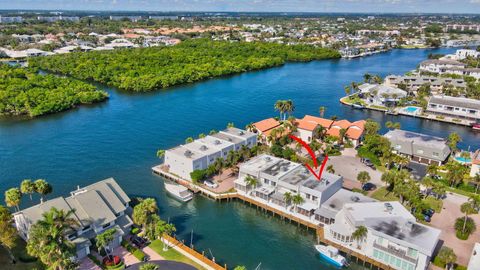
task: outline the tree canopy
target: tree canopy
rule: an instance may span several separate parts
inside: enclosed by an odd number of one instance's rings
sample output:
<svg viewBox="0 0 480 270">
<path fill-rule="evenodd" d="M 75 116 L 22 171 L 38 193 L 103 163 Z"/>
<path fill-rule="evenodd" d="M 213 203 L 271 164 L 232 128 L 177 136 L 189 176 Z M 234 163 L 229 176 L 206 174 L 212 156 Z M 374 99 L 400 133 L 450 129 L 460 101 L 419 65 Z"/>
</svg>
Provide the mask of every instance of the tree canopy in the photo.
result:
<svg viewBox="0 0 480 270">
<path fill-rule="evenodd" d="M 4 64 L 0 64 L 0 115 L 27 115 L 33 117 L 41 115 L 63 111 L 74 107 L 81 104 L 88 104 L 103 101 L 108 97 L 107 93 L 99 90 L 94 86 L 77 80 L 50 75 L 40 75 L 33 69 L 14 67 Z"/>
<path fill-rule="evenodd" d="M 170 47 L 159 47 L 124 49 L 109 51 L 101 51 L 83 52 L 34 58 L 29 59 L 29 65 L 54 72 L 71 75 L 79 79 L 90 80 L 110 85 L 125 90 L 138 92 L 149 91 L 181 84 L 195 82 L 209 78 L 266 68 L 281 65 L 289 61 L 308 61 L 332 58 L 339 58 L 340 54 L 335 50 L 306 45 L 288 45 L 272 43 L 256 42 L 249 43 L 243 42 L 213 41 L 205 39 L 192 39 Z"/>
</svg>

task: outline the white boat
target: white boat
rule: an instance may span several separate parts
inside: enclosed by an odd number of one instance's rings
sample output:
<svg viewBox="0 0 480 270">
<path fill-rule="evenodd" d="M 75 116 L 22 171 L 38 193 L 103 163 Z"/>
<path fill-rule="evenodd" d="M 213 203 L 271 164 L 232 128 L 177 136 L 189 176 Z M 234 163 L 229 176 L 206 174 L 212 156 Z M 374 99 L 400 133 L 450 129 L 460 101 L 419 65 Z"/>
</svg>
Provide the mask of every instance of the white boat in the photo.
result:
<svg viewBox="0 0 480 270">
<path fill-rule="evenodd" d="M 315 245 L 316 250 L 320 253 L 320 257 L 322 258 L 331 264 L 336 266 L 338 267 L 342 267 L 347 265 L 347 262 L 345 258 L 339 254 L 339 251 L 335 247 L 322 245 Z"/>
<path fill-rule="evenodd" d="M 175 198 L 183 202 L 187 202 L 191 200 L 193 197 L 193 193 L 183 186 L 178 184 L 165 181 L 164 184 L 166 191 Z"/>
</svg>

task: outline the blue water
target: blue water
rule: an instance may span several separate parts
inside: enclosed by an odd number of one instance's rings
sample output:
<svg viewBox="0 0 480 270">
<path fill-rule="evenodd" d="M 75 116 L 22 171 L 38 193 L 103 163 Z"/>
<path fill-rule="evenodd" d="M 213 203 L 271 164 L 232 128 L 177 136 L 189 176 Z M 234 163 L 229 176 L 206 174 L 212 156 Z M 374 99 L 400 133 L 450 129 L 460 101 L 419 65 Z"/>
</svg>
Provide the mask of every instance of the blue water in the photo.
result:
<svg viewBox="0 0 480 270">
<path fill-rule="evenodd" d="M 468 128 L 404 116 L 393 116 L 366 110 L 356 110 L 340 104 L 338 100 L 344 93 L 344 86 L 353 81 L 359 81 L 366 72 L 383 75 L 401 74 L 412 69 L 432 51 L 426 50 L 398 50 L 361 59 L 322 61 L 307 63 L 292 63 L 281 67 L 216 79 L 163 91 L 143 94 L 128 94 L 107 88 L 112 98 L 103 104 L 82 107 L 67 112 L 31 120 L 0 119 L 0 191 L 16 185 L 24 178 L 45 178 L 54 185 L 54 193 L 50 197 L 66 194 L 78 185 L 82 186 L 109 177 L 114 177 L 129 195 L 154 196 L 158 201 L 162 218 L 170 218 L 177 226 L 179 235 L 188 242 L 193 228 L 195 246 L 230 266 L 242 264 L 253 270 L 261 261 L 262 269 L 329 269 L 314 250 L 315 237 L 313 233 L 289 224 L 240 203 L 218 203 L 198 196 L 190 204 L 181 204 L 165 195 L 161 179 L 151 173 L 150 168 L 159 162 L 155 155 L 157 149 L 165 149 L 184 142 L 185 138 L 207 132 L 212 129 L 221 129 L 230 121 L 241 127 L 251 122 L 277 115 L 273 108 L 274 102 L 279 99 L 293 99 L 296 108 L 294 114 L 301 117 L 305 114 L 318 115 L 318 108 L 325 105 L 327 117 L 334 115 L 351 120 L 371 118 L 383 123 L 387 121 L 399 121 L 404 129 L 445 137 L 452 131 L 456 131 L 463 137 L 462 148 L 480 148 L 480 132 L 474 133 Z M 453 51 L 448 49 L 434 51 L 438 53 Z M 25 198 L 23 207 L 29 204 L 29 200 Z"/>
<path fill-rule="evenodd" d="M 416 107 L 406 107 L 405 110 L 406 111 L 410 113 L 414 113 L 418 110 L 420 109 Z"/>
<path fill-rule="evenodd" d="M 455 157 L 456 160 L 462 163 L 470 163 L 471 161 L 471 159 L 470 158 L 460 157 Z"/>
</svg>

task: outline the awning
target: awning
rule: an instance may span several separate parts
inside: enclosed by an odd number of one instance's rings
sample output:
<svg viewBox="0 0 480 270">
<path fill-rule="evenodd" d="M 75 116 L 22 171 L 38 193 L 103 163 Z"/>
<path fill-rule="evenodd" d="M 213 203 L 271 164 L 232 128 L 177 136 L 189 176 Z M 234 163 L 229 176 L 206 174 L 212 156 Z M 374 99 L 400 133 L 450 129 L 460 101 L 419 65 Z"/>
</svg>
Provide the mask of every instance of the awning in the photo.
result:
<svg viewBox="0 0 480 270">
<path fill-rule="evenodd" d="M 323 216 L 323 217 L 332 219 L 335 218 L 336 212 L 332 210 L 322 207 L 321 207 L 314 211 L 315 215 Z"/>
<path fill-rule="evenodd" d="M 255 191 L 265 195 L 269 195 L 273 193 L 275 189 L 274 187 L 265 186 L 261 186 L 263 187 L 260 187 L 256 189 L 255 190 Z"/>
<path fill-rule="evenodd" d="M 303 204 L 298 206 L 298 207 L 307 211 L 310 211 L 316 209 L 318 206 L 316 204 L 309 202 L 307 202 Z"/>
</svg>

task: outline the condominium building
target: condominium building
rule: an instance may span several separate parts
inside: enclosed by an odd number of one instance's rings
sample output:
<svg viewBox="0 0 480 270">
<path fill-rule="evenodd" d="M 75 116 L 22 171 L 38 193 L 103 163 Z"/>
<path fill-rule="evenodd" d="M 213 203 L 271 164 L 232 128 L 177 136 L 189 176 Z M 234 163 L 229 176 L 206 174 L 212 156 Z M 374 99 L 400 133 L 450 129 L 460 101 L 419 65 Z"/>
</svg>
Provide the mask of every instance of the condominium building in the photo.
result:
<svg viewBox="0 0 480 270">
<path fill-rule="evenodd" d="M 426 111 L 432 113 L 445 116 L 476 121 L 480 120 L 480 101 L 478 100 L 460 97 L 445 96 L 441 95 L 438 95 L 430 97 Z"/>
<path fill-rule="evenodd" d="M 382 106 L 386 106 L 390 104 L 398 102 L 401 99 L 407 97 L 407 92 L 401 89 L 384 85 L 383 85 L 365 83 L 359 86 L 360 93 L 360 97 L 364 98 L 366 102 L 373 105 Z"/>
<path fill-rule="evenodd" d="M 459 68 L 465 68 L 466 64 L 463 63 L 455 60 L 445 60 L 429 59 L 431 60 L 427 60 L 420 63 L 420 71 L 424 71 L 434 73 L 441 73 L 442 69 Z"/>
<path fill-rule="evenodd" d="M 469 262 L 467 269 L 470 270 L 480 270 L 480 243 L 475 243 Z"/>
<path fill-rule="evenodd" d="M 413 161 L 426 164 L 433 164 L 440 165 L 446 161 L 451 152 L 446 140 L 442 138 L 418 133 L 396 129 L 388 132 L 383 136 L 388 139 L 394 152 L 410 157 Z"/>
<path fill-rule="evenodd" d="M 256 142 L 257 134 L 236 128 L 228 128 L 218 133 L 201 138 L 189 143 L 175 147 L 166 151 L 164 165 L 166 165 L 169 172 L 187 180 L 191 180 L 190 173 L 196 170 L 201 170 L 205 169 L 219 158 L 224 159 L 230 151 L 238 151 L 244 146 L 250 148 L 256 145 L 257 141 Z"/>
<path fill-rule="evenodd" d="M 390 266 L 395 269 L 404 270 L 422 270 L 427 269 L 434 251 L 437 246 L 441 231 L 416 222 L 415 217 L 401 204 L 397 201 L 390 202 L 368 202 L 346 203 L 343 207 L 335 216 L 335 222 L 324 225 L 324 237 L 329 240 L 350 248 L 366 256 Z M 365 239 L 357 241 L 353 239 L 352 235 L 359 226 L 365 226 L 368 232 Z"/>
<path fill-rule="evenodd" d="M 23 18 L 19 16 L 0 16 L 0 23 L 19 23 L 23 22 Z"/>
<path fill-rule="evenodd" d="M 81 259 L 90 254 L 90 248 L 95 237 L 108 229 L 113 228 L 117 230 L 113 241 L 109 244 L 109 248 L 112 249 L 120 245 L 123 235 L 128 234 L 133 223 L 129 215 L 131 211 L 129 204 L 130 199 L 113 178 L 110 178 L 71 192 L 70 197 L 58 197 L 20 211 L 13 214 L 15 224 L 19 234 L 24 240 L 28 240 L 31 226 L 41 220 L 44 213 L 49 211 L 54 207 L 59 210 L 70 211 L 75 211 L 71 217 L 77 222 L 67 233 L 67 239 L 76 246 L 76 259 Z"/>
<path fill-rule="evenodd" d="M 455 88 L 465 89 L 467 86 L 466 82 L 462 79 L 444 78 L 440 77 L 426 76 L 402 76 L 390 75 L 385 78 L 384 83 L 386 86 L 397 87 L 404 85 L 407 91 L 416 93 L 421 86 L 425 85 L 429 85 L 431 92 L 436 94 L 441 93 L 445 86 L 452 86 Z"/>
</svg>

